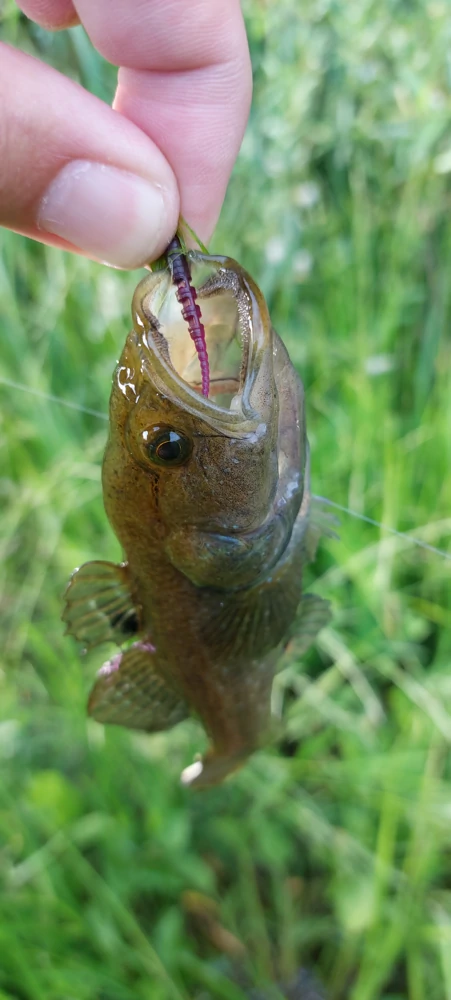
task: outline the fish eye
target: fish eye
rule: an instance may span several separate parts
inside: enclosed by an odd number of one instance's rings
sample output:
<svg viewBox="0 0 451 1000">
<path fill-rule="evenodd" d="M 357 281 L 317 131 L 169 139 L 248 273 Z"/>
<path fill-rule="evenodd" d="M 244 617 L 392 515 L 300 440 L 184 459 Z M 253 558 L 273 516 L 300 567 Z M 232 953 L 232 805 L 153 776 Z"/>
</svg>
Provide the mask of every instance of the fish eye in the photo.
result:
<svg viewBox="0 0 451 1000">
<path fill-rule="evenodd" d="M 156 427 L 150 432 L 144 432 L 143 436 L 148 456 L 154 463 L 160 466 L 179 466 L 185 463 L 191 454 L 192 446 L 190 439 L 171 428 L 162 428 Z"/>
</svg>

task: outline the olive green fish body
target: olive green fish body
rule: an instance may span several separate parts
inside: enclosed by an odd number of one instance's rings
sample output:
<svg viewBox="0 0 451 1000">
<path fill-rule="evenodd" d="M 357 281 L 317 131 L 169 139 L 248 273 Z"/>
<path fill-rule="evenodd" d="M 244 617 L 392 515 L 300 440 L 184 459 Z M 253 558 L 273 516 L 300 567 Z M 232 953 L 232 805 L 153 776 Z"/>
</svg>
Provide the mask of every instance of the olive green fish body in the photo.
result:
<svg viewBox="0 0 451 1000">
<path fill-rule="evenodd" d="M 167 275 L 162 271 L 143 280 L 134 295 L 134 324 L 115 373 L 110 406 L 110 431 L 103 467 L 104 507 L 124 552 L 124 564 L 88 563 L 75 572 L 67 590 L 65 617 L 70 632 L 90 646 L 111 639 L 125 649 L 102 668 L 89 700 L 89 712 L 98 720 L 153 732 L 170 727 L 191 714 L 200 719 L 212 745 L 204 759 L 188 767 L 182 777 L 185 782 L 204 786 L 221 780 L 269 738 L 271 727 L 271 687 L 279 656 L 297 615 L 308 644 L 330 615 L 326 603 L 310 595 L 302 597 L 302 567 L 308 557 L 310 500 L 303 390 L 282 342 L 273 331 L 262 295 L 247 274 L 233 260 L 193 254 L 204 280 L 198 289 L 210 357 L 210 399 L 200 396 L 200 374 L 182 326 Z"/>
</svg>

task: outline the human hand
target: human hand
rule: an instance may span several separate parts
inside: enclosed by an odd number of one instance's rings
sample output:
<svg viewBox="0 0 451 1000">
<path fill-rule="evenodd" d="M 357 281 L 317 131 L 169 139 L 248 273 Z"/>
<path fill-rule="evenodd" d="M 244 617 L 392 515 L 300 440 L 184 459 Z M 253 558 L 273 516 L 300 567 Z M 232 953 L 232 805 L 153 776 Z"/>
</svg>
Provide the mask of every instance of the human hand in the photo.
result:
<svg viewBox="0 0 451 1000">
<path fill-rule="evenodd" d="M 73 250 L 120 267 L 134 268 L 161 255 L 175 231 L 180 212 L 204 241 L 208 240 L 216 223 L 247 120 L 251 93 L 250 61 L 239 0 L 50 0 L 19 0 L 22 11 L 45 28 L 57 29 L 81 22 L 96 48 L 106 59 L 120 67 L 113 109 L 55 70 L 6 44 L 0 44 L 0 224 L 45 243 Z"/>
</svg>

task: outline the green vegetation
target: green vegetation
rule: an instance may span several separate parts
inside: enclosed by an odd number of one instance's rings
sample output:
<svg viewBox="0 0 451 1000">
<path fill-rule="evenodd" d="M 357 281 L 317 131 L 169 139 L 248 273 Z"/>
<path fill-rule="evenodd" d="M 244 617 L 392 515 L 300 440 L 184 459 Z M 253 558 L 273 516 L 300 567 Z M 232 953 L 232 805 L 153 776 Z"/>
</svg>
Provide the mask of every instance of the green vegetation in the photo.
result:
<svg viewBox="0 0 451 1000">
<path fill-rule="evenodd" d="M 196 796 L 179 787 L 178 774 L 192 759 L 201 737 L 194 722 L 157 739 L 102 728 L 84 718 L 85 696 L 104 651 L 82 658 L 60 623 L 62 589 L 73 567 L 92 558 L 118 558 L 118 548 L 103 513 L 99 472 L 107 423 L 89 411 L 106 412 L 111 372 L 128 328 L 131 292 L 139 276 L 119 273 L 3 233 L 0 272 L 1 356 L 1 579 L 0 769 L 0 1000 L 242 1000 L 253 987 L 269 998 L 268 982 L 288 981 L 300 966 L 315 969 L 331 1000 L 451 1000 L 451 667 L 450 560 L 342 514 L 339 540 L 324 539 L 308 584 L 333 603 L 334 620 L 302 663 L 290 662 L 278 678 L 274 705 L 287 717 L 285 743 L 259 754 L 226 787 Z M 255 69 L 255 97 L 251 122 L 212 249 L 235 255 L 255 276 L 306 383 L 314 491 L 446 550 L 451 532 L 451 395 L 450 387 L 451 137 L 450 16 L 446 0 L 247 0 L 246 13 Z M 28 27 L 10 3 L 5 5 L 1 36 L 71 71 L 103 98 L 111 98 L 115 73 L 97 58 L 79 29 L 53 37 Z"/>
</svg>

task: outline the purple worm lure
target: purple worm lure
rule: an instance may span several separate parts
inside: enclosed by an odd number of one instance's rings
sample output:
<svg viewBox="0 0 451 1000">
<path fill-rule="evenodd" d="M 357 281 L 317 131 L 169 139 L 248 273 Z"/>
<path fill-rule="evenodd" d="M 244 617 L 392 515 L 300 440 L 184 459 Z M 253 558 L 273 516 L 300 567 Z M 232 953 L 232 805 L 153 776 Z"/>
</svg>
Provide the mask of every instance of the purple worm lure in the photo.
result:
<svg viewBox="0 0 451 1000">
<path fill-rule="evenodd" d="M 210 386 L 210 375 L 205 330 L 202 320 L 200 307 L 197 301 L 196 291 L 191 281 L 191 276 L 189 264 L 179 239 L 176 235 L 170 243 L 166 251 L 166 256 L 171 272 L 172 280 L 177 289 L 176 296 L 182 308 L 182 315 L 187 324 L 190 336 L 193 341 L 199 360 L 201 375 L 202 395 L 208 398 Z"/>
</svg>

